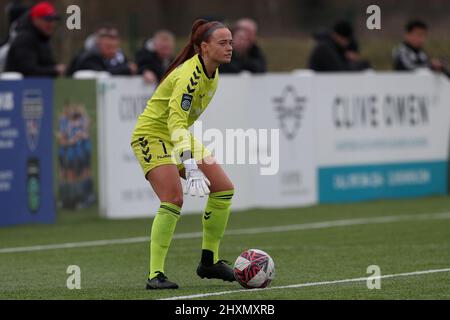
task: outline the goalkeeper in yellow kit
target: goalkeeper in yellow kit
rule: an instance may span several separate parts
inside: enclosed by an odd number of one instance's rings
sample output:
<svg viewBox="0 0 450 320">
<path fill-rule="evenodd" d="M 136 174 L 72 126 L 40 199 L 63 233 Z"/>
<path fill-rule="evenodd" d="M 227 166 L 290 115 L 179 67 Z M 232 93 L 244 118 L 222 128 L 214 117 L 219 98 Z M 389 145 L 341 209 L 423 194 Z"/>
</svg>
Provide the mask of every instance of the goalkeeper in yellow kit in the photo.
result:
<svg viewBox="0 0 450 320">
<path fill-rule="evenodd" d="M 198 19 L 194 22 L 189 43 L 171 65 L 148 103 L 144 112 L 140 115 L 133 133 L 131 145 L 147 179 L 160 200 L 161 204 L 154 219 L 151 232 L 150 255 L 150 271 L 146 289 L 176 289 L 179 285 L 168 280 L 164 272 L 164 263 L 183 204 L 183 192 L 180 176 L 186 179 L 185 193 L 194 196 L 209 196 L 202 220 L 203 228 L 202 255 L 196 273 L 202 278 L 214 278 L 226 281 L 234 281 L 233 269 L 223 260 L 219 260 L 219 244 L 225 230 L 230 212 L 231 201 L 234 193 L 234 186 L 221 167 L 214 159 L 206 148 L 192 136 L 188 129 L 207 107 L 216 90 L 218 82 L 218 65 L 231 62 L 232 48 L 232 34 L 221 22 Z"/>
</svg>

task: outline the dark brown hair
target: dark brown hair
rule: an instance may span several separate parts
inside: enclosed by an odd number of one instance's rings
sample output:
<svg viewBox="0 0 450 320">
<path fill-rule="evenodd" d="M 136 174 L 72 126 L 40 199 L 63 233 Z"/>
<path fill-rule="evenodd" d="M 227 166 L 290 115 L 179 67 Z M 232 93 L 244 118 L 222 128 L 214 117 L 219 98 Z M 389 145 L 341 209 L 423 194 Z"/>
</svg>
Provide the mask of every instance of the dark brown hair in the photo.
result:
<svg viewBox="0 0 450 320">
<path fill-rule="evenodd" d="M 218 21 L 209 21 L 202 19 L 196 19 L 193 24 L 191 31 L 190 40 L 180 53 L 170 65 L 167 70 L 162 77 L 161 82 L 177 67 L 192 57 L 197 53 L 201 54 L 201 48 L 200 46 L 202 42 L 208 42 L 211 35 L 214 31 L 220 28 L 227 28 L 224 24 Z"/>
</svg>

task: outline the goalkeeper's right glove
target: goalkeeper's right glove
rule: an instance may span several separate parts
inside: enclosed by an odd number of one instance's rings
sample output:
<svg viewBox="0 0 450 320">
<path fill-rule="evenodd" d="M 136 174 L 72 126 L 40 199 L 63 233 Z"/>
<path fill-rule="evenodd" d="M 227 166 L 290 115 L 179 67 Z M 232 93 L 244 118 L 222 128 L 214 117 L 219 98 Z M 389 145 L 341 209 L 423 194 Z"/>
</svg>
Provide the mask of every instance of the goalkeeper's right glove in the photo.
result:
<svg viewBox="0 0 450 320">
<path fill-rule="evenodd" d="M 183 160 L 183 164 L 185 168 L 186 176 L 186 187 L 184 193 L 193 196 L 198 196 L 202 197 L 210 193 L 209 186 L 211 185 L 210 182 L 200 169 L 198 167 L 196 163 L 195 159 L 191 158 L 184 161 Z"/>
</svg>

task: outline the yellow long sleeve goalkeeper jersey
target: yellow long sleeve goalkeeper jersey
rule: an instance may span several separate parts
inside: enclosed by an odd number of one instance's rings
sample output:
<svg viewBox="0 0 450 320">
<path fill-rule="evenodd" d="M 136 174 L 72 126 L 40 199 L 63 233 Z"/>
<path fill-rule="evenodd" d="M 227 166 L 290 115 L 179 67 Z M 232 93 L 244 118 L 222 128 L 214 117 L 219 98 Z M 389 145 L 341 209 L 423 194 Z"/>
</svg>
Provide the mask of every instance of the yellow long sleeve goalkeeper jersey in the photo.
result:
<svg viewBox="0 0 450 320">
<path fill-rule="evenodd" d="M 143 136 L 153 136 L 173 143 L 174 147 L 178 154 L 187 150 L 191 150 L 191 136 L 188 129 L 199 117 L 207 107 L 213 97 L 217 87 L 219 77 L 217 69 L 211 79 L 207 74 L 202 57 L 196 54 L 172 71 L 159 85 L 151 98 L 147 103 L 147 107 L 139 117 L 133 135 L 132 142 Z"/>
</svg>

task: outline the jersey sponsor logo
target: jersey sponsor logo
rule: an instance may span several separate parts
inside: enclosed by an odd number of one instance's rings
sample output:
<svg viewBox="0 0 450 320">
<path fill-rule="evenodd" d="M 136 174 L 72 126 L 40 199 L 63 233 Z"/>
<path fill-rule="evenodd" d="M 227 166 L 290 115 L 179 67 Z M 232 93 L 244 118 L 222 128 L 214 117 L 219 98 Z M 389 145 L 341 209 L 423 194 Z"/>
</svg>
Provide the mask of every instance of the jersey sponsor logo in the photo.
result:
<svg viewBox="0 0 450 320">
<path fill-rule="evenodd" d="M 183 94 L 181 101 L 181 107 L 183 110 L 188 111 L 190 108 L 192 104 L 193 96 L 189 94 Z"/>
</svg>

